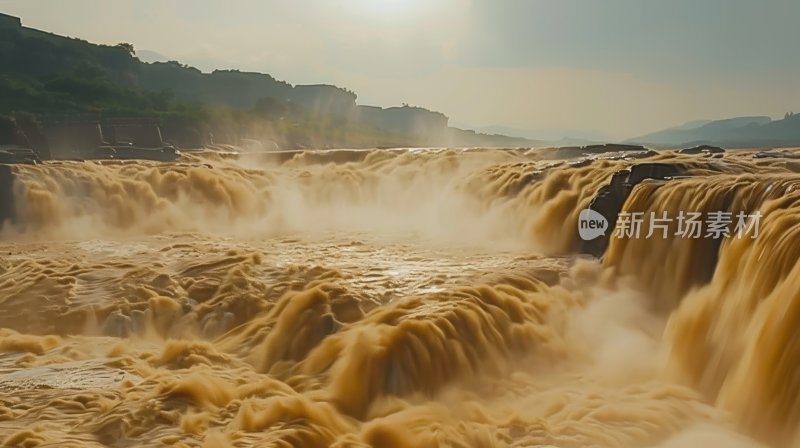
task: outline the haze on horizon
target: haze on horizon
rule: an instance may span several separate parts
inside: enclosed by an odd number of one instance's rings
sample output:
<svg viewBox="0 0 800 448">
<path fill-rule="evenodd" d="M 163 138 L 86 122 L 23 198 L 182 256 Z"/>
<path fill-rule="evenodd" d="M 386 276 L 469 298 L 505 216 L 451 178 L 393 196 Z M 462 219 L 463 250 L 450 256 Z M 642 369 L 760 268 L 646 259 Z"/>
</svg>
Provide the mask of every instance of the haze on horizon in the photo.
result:
<svg viewBox="0 0 800 448">
<path fill-rule="evenodd" d="M 149 50 L 207 71 L 220 67 L 263 72 L 294 84 L 326 83 L 348 88 L 359 94 L 359 103 L 385 106 L 409 103 L 446 113 L 454 123 L 480 127 L 496 125 L 618 140 L 693 120 L 752 115 L 778 116 L 800 108 L 800 91 L 797 87 L 800 65 L 795 46 L 800 39 L 800 3 L 792 0 L 753 2 L 742 0 L 666 1 L 646 0 L 570 1 L 552 0 L 310 0 L 296 3 L 273 0 L 241 0 L 222 2 L 207 0 L 121 0 L 113 3 L 96 0 L 53 1 L 2 0 L 0 11 L 21 17 L 24 25 L 99 43 L 131 42 L 138 51 Z"/>
</svg>

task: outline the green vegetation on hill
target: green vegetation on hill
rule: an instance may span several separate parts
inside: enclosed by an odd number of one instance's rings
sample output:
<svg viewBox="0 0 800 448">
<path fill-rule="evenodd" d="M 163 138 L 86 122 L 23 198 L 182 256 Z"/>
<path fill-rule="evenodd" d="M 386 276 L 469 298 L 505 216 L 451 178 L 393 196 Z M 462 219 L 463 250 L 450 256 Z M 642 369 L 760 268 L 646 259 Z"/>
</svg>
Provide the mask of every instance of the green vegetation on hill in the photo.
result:
<svg viewBox="0 0 800 448">
<path fill-rule="evenodd" d="M 100 113 L 111 116 L 119 115 L 134 116 L 142 115 L 184 119 L 201 121 L 209 117 L 208 110 L 198 106 L 175 101 L 172 93 L 168 91 L 153 92 L 113 82 L 106 74 L 89 66 L 83 66 L 70 73 L 44 76 L 36 78 L 10 74 L 0 74 L 0 96 L 4 99 L 0 105 L 0 113 L 9 113 L 15 111 L 24 111 L 42 114 L 85 113 Z"/>
<path fill-rule="evenodd" d="M 332 147 L 455 145 L 470 146 L 515 143 L 524 145 L 526 140 L 463 132 L 448 127 L 448 118 L 440 113 L 417 107 L 382 108 L 357 105 L 355 92 L 329 85 L 292 85 L 266 74 L 224 70 L 209 73 L 175 62 L 145 63 L 136 58 L 133 46 L 125 43 L 112 46 L 95 44 L 24 27 L 14 17 L 0 16 L 0 53 L 0 115 L 15 112 L 30 112 L 38 114 L 94 114 L 106 117 L 123 116 L 159 117 L 167 128 L 189 130 L 192 135 L 203 135 L 204 142 L 238 143 L 243 139 L 276 141 L 281 147 Z"/>
<path fill-rule="evenodd" d="M 225 70 L 203 73 L 196 69 L 176 62 L 145 63 L 136 58 L 134 48 L 130 44 L 100 45 L 24 27 L 12 20 L 0 21 L 0 107 L 0 113 L 25 112 L 48 115 L 79 114 L 94 114 L 106 117 L 123 116 L 159 117 L 167 128 L 189 127 L 206 142 L 238 143 L 243 139 L 276 141 L 282 147 L 375 146 L 410 146 L 447 144 L 453 134 L 447 127 L 448 118 L 442 114 L 415 107 L 382 108 L 357 106 L 355 92 L 329 85 L 292 85 L 265 74 Z"/>
</svg>

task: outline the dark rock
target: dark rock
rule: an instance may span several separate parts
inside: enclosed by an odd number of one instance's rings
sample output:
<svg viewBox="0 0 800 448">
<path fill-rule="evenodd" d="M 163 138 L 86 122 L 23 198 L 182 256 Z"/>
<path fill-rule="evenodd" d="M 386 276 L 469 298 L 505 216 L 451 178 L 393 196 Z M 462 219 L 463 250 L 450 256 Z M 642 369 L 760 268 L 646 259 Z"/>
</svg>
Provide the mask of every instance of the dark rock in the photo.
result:
<svg viewBox="0 0 800 448">
<path fill-rule="evenodd" d="M 645 163 L 643 164 L 635 165 L 630 170 L 630 174 L 625 181 L 626 184 L 632 187 L 639 183 L 645 179 L 659 179 L 666 180 L 676 176 L 678 176 L 685 172 L 685 168 L 679 165 L 663 163 Z"/>
<path fill-rule="evenodd" d="M 684 154 L 690 154 L 694 155 L 699 154 L 714 154 L 723 153 L 726 151 L 723 149 L 718 147 L 707 145 L 700 145 L 694 147 L 681 149 L 677 153 Z"/>
<path fill-rule="evenodd" d="M 772 158 L 779 159 L 800 159 L 800 155 L 786 152 L 781 152 L 763 151 L 765 152 L 760 152 L 753 155 L 753 158 L 758 159 Z"/>
<path fill-rule="evenodd" d="M 617 144 L 604 144 L 602 145 L 589 145 L 582 148 L 588 153 L 595 154 L 599 153 L 614 152 L 626 152 L 633 151 L 638 152 L 647 150 L 645 147 L 639 145 Z"/>
<path fill-rule="evenodd" d="M 602 155 L 598 157 L 599 159 L 610 160 L 634 160 L 643 159 L 651 157 L 658 155 L 657 151 L 649 150 L 645 150 L 643 151 L 634 151 L 611 153 L 606 153 L 609 155 Z"/>
<path fill-rule="evenodd" d="M 629 169 L 619 171 L 612 175 L 610 182 L 599 190 L 596 196 L 590 204 L 589 208 L 603 215 L 608 221 L 608 229 L 605 235 L 589 241 L 580 240 L 580 252 L 592 255 L 599 258 L 604 254 L 614 230 L 618 216 L 625 202 L 635 186 L 647 179 L 669 180 L 674 177 L 682 175 L 687 171 L 682 165 L 661 163 L 644 163 L 633 166 Z"/>
<path fill-rule="evenodd" d="M 7 165 L 0 165 L 0 229 L 2 229 L 3 225 L 9 222 L 13 222 L 15 216 L 14 195 L 13 191 L 14 179 L 12 168 Z"/>
</svg>

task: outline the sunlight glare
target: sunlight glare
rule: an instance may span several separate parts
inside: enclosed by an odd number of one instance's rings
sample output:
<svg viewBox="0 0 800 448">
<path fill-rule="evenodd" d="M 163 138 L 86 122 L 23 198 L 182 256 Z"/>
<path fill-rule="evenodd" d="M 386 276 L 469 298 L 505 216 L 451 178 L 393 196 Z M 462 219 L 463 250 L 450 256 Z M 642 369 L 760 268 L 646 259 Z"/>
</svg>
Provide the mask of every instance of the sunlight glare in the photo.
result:
<svg viewBox="0 0 800 448">
<path fill-rule="evenodd" d="M 352 8 L 356 8 L 359 15 L 375 20 L 385 20 L 389 21 L 415 19 L 420 18 L 427 13 L 431 2 L 424 0 L 354 0 Z"/>
</svg>

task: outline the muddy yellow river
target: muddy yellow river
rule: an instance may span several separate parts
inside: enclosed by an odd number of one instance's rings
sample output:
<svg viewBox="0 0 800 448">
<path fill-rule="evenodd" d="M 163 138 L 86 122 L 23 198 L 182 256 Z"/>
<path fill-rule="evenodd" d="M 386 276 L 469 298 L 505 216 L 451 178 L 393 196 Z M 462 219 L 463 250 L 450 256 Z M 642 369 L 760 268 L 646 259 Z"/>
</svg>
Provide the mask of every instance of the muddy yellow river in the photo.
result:
<svg viewBox="0 0 800 448">
<path fill-rule="evenodd" d="M 311 152 L 243 157 L 213 153 L 185 154 L 179 163 L 131 162 L 66 162 L 14 167 L 15 220 L 0 231 L 0 440 L 2 446 L 43 447 L 559 447 L 800 447 L 800 225 L 800 163 L 791 157 L 753 158 L 753 152 L 730 152 L 720 156 L 656 153 L 642 159 L 616 156 L 557 161 L 550 150 L 376 150 Z M 697 239 L 685 238 L 611 238 L 602 258 L 581 254 L 577 219 L 615 172 L 648 161 L 680 166 L 684 175 L 665 181 L 647 181 L 636 186 L 624 202 L 623 212 L 738 211 L 762 213 L 758 238 Z"/>
</svg>

